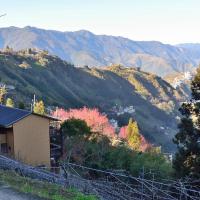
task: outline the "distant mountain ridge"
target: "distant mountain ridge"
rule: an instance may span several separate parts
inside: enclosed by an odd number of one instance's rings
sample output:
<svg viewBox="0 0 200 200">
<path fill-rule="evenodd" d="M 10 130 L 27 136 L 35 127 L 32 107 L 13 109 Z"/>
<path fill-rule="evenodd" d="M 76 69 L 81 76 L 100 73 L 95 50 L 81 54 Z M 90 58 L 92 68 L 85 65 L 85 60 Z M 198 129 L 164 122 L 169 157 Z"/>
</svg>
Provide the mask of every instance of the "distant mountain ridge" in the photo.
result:
<svg viewBox="0 0 200 200">
<path fill-rule="evenodd" d="M 170 45 L 155 41 L 134 41 L 126 38 L 113 36 L 101 35 L 96 35 L 88 31 L 83 30 L 72 32 L 63 32 L 51 30 L 46 30 L 28 26 L 27 27 L 21 28 L 16 27 L 0 28 L 0 48 L 4 48 L 8 45 L 14 49 L 19 50 L 27 48 L 35 48 L 48 50 L 52 54 L 56 55 L 67 61 L 73 63 L 77 66 L 82 66 L 87 65 L 91 67 L 94 66 L 107 66 L 113 64 L 121 64 L 125 66 L 133 66 L 138 67 L 145 71 L 157 74 L 157 75 L 162 76 L 175 72 L 189 71 L 200 63 L 200 46 L 195 45 L 195 46 L 183 44 L 184 45 Z"/>
</svg>

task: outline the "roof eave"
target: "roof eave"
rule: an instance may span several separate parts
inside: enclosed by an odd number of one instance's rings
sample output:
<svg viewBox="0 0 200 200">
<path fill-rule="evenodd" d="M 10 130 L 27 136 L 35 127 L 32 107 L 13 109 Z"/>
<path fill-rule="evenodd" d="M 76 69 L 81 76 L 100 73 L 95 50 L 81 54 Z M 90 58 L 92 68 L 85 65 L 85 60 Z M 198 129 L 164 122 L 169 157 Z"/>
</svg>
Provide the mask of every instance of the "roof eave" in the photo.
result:
<svg viewBox="0 0 200 200">
<path fill-rule="evenodd" d="M 53 121 L 62 121 L 60 119 L 52 117 L 53 116 L 43 115 L 37 113 L 33 113 L 33 111 L 31 114 L 44 118 L 46 118 Z"/>
</svg>

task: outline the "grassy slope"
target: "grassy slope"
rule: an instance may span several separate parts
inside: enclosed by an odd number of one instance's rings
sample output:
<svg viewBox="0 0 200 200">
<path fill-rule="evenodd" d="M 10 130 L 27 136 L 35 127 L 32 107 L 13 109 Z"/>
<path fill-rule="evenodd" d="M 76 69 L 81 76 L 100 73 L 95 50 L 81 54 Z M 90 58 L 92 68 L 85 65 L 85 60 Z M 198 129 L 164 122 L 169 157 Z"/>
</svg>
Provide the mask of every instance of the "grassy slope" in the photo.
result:
<svg viewBox="0 0 200 200">
<path fill-rule="evenodd" d="M 0 177 L 1 183 L 8 185 L 20 192 L 35 195 L 39 197 L 51 200 L 93 200 L 97 199 L 94 196 L 84 195 L 80 193 L 73 189 L 69 189 L 56 185 L 45 182 L 34 180 L 28 178 L 22 177 L 13 172 L 7 171 L 1 171 L 0 169 Z"/>
<path fill-rule="evenodd" d="M 170 146 L 168 143 L 173 135 L 176 128 L 176 123 L 174 119 L 177 112 L 171 112 L 173 108 L 175 111 L 178 107 L 178 101 L 182 98 L 182 94 L 176 91 L 166 82 L 159 77 L 148 73 L 141 72 L 135 69 L 130 69 L 117 66 L 107 67 L 103 69 L 76 68 L 57 57 L 53 57 L 48 55 L 44 55 L 40 54 L 32 56 L 28 55 L 11 54 L 11 55 L 4 53 L 0 55 L 0 81 L 9 85 L 13 85 L 17 88 L 8 95 L 14 96 L 16 101 L 22 100 L 30 103 L 34 93 L 38 98 L 42 98 L 47 105 L 63 106 L 67 108 L 72 107 L 81 107 L 85 105 L 91 107 L 95 106 L 108 113 L 115 104 L 123 106 L 128 106 L 133 105 L 137 112 L 132 117 L 136 118 L 145 136 L 155 143 Z M 27 69 L 24 69 L 18 66 L 25 60 L 31 67 Z M 170 127 L 168 135 L 164 134 L 160 129 L 161 126 Z M 40 58 L 48 59 L 48 63 L 43 66 L 38 62 Z M 173 106 L 168 106 L 170 100 Z"/>
</svg>

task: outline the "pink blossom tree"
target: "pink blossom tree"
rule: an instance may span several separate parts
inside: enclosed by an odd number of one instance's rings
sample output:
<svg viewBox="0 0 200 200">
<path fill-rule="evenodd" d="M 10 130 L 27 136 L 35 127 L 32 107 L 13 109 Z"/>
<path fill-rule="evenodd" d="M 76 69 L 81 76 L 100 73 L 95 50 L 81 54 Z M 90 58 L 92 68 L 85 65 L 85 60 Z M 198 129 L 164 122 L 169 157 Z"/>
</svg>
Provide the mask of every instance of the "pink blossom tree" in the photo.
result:
<svg viewBox="0 0 200 200">
<path fill-rule="evenodd" d="M 113 126 L 110 123 L 106 115 L 103 114 L 99 112 L 100 111 L 96 108 L 92 109 L 85 107 L 84 107 L 80 109 L 69 109 L 71 110 L 57 109 L 52 113 L 54 117 L 56 117 L 64 121 L 68 119 L 73 118 L 80 119 L 86 121 L 87 125 L 91 128 L 93 132 L 97 132 L 101 134 L 103 134 L 109 137 L 114 137 L 115 135 L 115 130 Z"/>
<path fill-rule="evenodd" d="M 120 128 L 119 135 L 120 138 L 125 139 L 127 138 L 127 126 L 124 126 Z"/>
</svg>

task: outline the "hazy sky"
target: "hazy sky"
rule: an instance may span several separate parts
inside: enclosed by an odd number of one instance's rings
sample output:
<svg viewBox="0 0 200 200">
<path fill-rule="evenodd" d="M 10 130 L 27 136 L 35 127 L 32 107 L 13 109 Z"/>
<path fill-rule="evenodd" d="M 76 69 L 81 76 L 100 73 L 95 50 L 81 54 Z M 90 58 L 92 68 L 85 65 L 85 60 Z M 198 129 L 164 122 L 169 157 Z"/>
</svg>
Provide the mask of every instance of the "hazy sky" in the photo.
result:
<svg viewBox="0 0 200 200">
<path fill-rule="evenodd" d="M 196 42 L 200 43 L 200 0 L 0 0 L 0 13 L 7 13 L 7 17 L 0 18 L 0 27 L 14 26 L 23 27 L 28 25 L 48 29 L 52 29 L 64 31 L 71 31 L 85 29 L 93 32 L 97 34 L 104 34 L 122 36 L 135 40 L 158 40 L 167 43 L 176 44 L 174 43 L 192 42 Z"/>
</svg>

